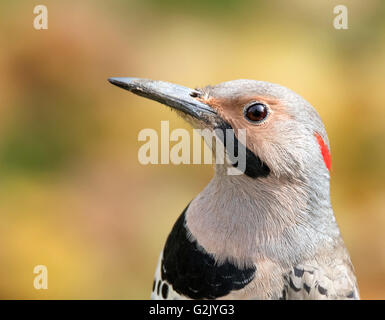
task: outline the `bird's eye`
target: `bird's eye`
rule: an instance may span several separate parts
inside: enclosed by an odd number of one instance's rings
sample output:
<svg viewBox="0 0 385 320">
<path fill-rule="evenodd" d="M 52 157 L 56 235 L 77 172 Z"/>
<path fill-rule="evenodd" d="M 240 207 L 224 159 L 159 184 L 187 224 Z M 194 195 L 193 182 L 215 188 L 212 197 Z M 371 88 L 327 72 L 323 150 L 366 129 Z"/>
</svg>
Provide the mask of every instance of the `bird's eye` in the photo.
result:
<svg viewBox="0 0 385 320">
<path fill-rule="evenodd" d="M 268 115 L 269 113 L 268 108 L 265 104 L 256 102 L 246 106 L 244 110 L 244 115 L 246 119 L 253 123 L 260 123 L 264 121 Z"/>
</svg>

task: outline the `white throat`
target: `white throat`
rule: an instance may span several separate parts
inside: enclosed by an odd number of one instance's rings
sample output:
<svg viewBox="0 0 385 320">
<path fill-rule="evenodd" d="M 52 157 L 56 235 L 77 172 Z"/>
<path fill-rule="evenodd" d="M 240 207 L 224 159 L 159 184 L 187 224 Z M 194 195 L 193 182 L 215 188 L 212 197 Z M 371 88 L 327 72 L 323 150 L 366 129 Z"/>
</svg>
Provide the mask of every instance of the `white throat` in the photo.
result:
<svg viewBox="0 0 385 320">
<path fill-rule="evenodd" d="M 329 200 L 329 195 L 318 203 L 311 203 L 311 188 L 300 181 L 270 175 L 265 178 L 252 179 L 245 175 L 235 176 L 223 175 L 223 168 L 218 167 L 213 178 L 205 188 L 190 204 L 186 214 L 186 225 L 192 236 L 206 251 L 212 254 L 219 263 L 229 260 L 239 265 L 248 265 L 260 259 L 268 259 L 287 264 L 298 262 L 301 258 L 313 256 L 316 248 L 323 244 L 332 244 L 339 234 Z"/>
</svg>

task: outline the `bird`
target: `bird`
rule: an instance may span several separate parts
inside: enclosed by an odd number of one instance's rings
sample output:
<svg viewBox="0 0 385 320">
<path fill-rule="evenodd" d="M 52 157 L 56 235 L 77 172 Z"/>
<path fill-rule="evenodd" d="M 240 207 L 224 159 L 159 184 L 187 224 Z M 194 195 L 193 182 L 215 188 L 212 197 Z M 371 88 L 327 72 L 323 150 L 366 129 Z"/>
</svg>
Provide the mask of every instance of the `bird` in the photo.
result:
<svg viewBox="0 0 385 320">
<path fill-rule="evenodd" d="M 331 160 L 329 140 L 322 120 L 312 105 L 295 92 L 281 85 L 263 81 L 243 79 L 228 81 L 212 86 L 193 89 L 167 82 L 147 79 L 118 77 L 108 79 L 110 83 L 138 95 L 158 102 L 171 108 L 195 128 L 224 131 L 231 130 L 234 140 L 238 138 L 240 128 L 246 132 L 246 141 L 241 144 L 246 156 L 246 169 L 239 174 L 228 174 L 228 169 L 237 165 L 231 162 L 216 163 L 213 177 L 208 184 L 185 208 L 175 223 L 160 254 L 152 287 L 151 299 L 191 299 L 195 300 L 218 299 L 295 300 L 360 299 L 354 268 L 338 227 L 330 200 L 330 180 Z M 221 139 L 225 150 L 229 153 L 225 139 Z"/>
</svg>

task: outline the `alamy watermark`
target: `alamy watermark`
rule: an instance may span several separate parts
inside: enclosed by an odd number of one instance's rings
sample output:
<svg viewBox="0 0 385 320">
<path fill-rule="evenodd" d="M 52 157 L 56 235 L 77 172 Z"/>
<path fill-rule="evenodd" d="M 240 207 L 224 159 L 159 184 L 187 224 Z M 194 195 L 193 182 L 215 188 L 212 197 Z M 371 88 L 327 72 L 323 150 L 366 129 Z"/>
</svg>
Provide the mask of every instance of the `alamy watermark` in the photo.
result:
<svg viewBox="0 0 385 320">
<path fill-rule="evenodd" d="M 34 7 L 33 12 L 36 15 L 33 21 L 33 25 L 36 30 L 44 30 L 48 29 L 48 10 L 46 6 L 44 5 L 38 5 Z"/>
<path fill-rule="evenodd" d="M 333 21 L 333 25 L 335 29 L 348 29 L 348 10 L 346 6 L 344 5 L 338 5 L 334 7 L 333 12 L 336 15 Z"/>
<path fill-rule="evenodd" d="M 44 30 L 48 29 L 48 10 L 47 6 L 43 5 L 36 5 L 33 9 L 33 13 L 36 15 L 33 21 L 33 25 L 36 30 Z M 342 29 L 348 29 L 348 10 L 346 6 L 341 4 L 333 7 L 333 12 L 335 16 L 333 20 L 333 24 L 334 28 L 339 30 Z"/>
<path fill-rule="evenodd" d="M 33 273 L 37 275 L 34 278 L 33 284 L 35 289 L 38 290 L 44 289 L 48 289 L 48 270 L 46 266 L 44 265 L 36 265 L 34 268 Z"/>
<path fill-rule="evenodd" d="M 245 172 L 246 166 L 246 129 L 240 129 L 236 132 L 232 129 L 217 128 L 212 130 L 210 129 L 193 129 L 192 138 L 189 131 L 181 128 L 175 129 L 170 132 L 169 121 L 161 121 L 160 135 L 155 129 L 147 128 L 140 131 L 138 135 L 138 141 L 143 142 L 138 151 L 138 160 L 142 165 L 153 164 L 173 164 L 177 165 L 182 164 L 217 164 L 222 165 L 227 164 L 226 169 L 228 175 L 239 175 Z M 207 146 L 203 146 L 203 158 L 202 155 L 202 136 Z M 170 142 L 177 142 L 170 148 Z"/>
</svg>

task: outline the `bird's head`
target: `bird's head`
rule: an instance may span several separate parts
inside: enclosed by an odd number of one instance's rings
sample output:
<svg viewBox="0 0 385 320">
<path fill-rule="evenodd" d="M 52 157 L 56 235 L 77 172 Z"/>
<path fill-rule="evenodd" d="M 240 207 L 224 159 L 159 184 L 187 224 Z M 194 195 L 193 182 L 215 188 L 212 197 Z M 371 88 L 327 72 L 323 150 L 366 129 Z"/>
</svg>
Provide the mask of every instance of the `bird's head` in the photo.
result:
<svg viewBox="0 0 385 320">
<path fill-rule="evenodd" d="M 310 257 L 320 245 L 333 244 L 339 235 L 330 201 L 329 186 L 330 172 L 330 162 L 329 143 L 322 121 L 313 107 L 301 97 L 292 91 L 282 86 L 266 82 L 249 80 L 235 80 L 199 89 L 190 89 L 165 82 L 133 78 L 112 78 L 109 82 L 139 95 L 152 99 L 169 106 L 174 109 L 196 128 L 207 128 L 213 131 L 231 129 L 235 138 L 239 135 L 239 129 L 246 130 L 246 140 L 241 148 L 245 152 L 246 164 L 244 174 L 236 175 L 226 174 L 228 168 L 236 164 L 230 158 L 230 164 L 217 165 L 215 176 L 206 187 L 190 204 L 186 214 L 186 225 L 207 251 L 213 254 L 218 261 L 229 259 L 241 265 L 250 263 L 249 257 L 269 257 L 275 261 L 281 261 L 282 265 L 289 263 L 296 263 L 305 257 Z M 227 138 L 221 141 L 227 150 Z"/>
<path fill-rule="evenodd" d="M 266 177 L 271 174 L 278 178 L 299 179 L 312 178 L 316 175 L 329 181 L 330 162 L 329 143 L 322 121 L 313 107 L 304 99 L 292 91 L 279 85 L 261 81 L 247 80 L 234 80 L 201 89 L 191 89 L 166 82 L 135 78 L 112 78 L 108 80 L 113 84 L 137 94 L 169 106 L 174 109 L 197 128 L 220 129 L 232 129 L 236 139 L 240 128 L 246 131 L 246 163 L 245 174 L 251 178 Z"/>
</svg>

